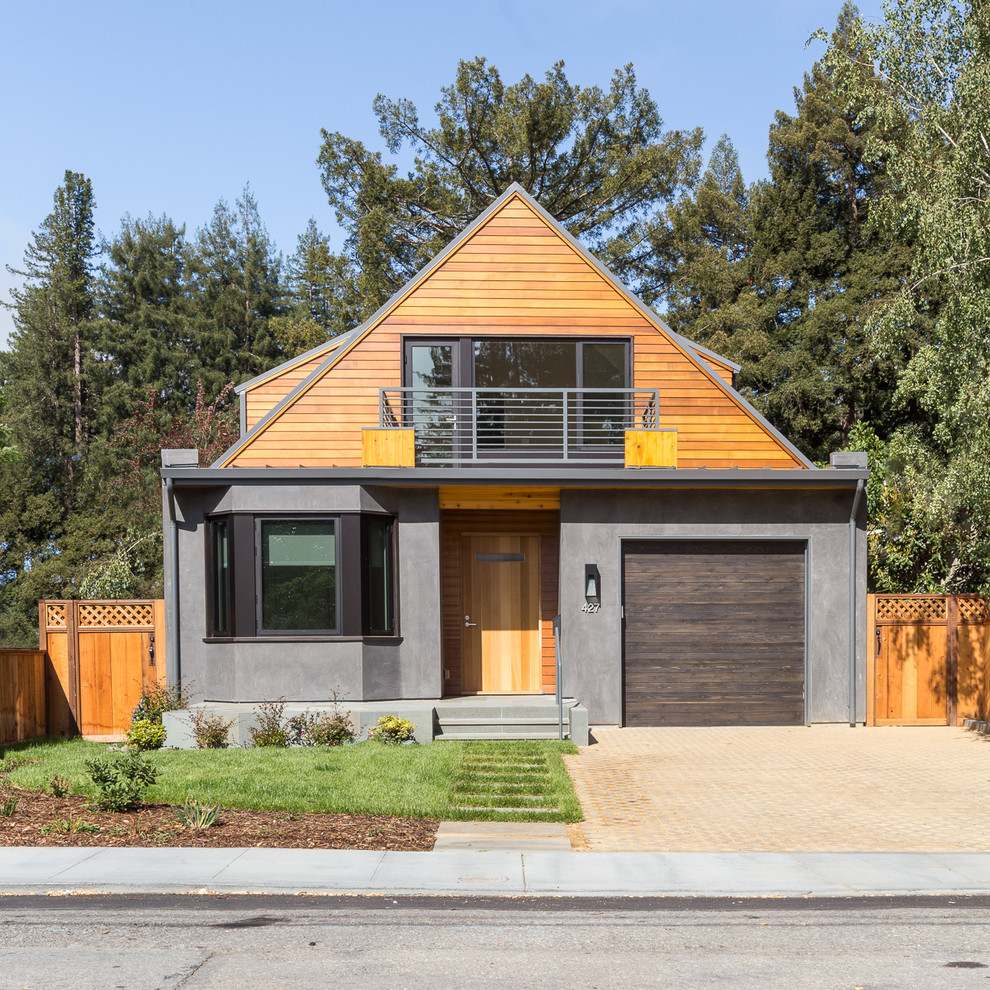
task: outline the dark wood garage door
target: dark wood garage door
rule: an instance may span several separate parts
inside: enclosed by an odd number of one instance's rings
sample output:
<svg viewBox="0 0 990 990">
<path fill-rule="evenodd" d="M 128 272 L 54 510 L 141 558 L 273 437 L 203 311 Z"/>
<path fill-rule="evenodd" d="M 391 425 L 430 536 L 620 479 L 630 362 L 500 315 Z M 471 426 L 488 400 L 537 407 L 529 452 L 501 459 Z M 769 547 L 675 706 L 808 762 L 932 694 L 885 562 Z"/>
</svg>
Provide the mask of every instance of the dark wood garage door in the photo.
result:
<svg viewBox="0 0 990 990">
<path fill-rule="evenodd" d="M 781 725 L 804 723 L 805 548 L 803 543 L 738 541 L 643 541 L 623 544 L 624 628 L 624 723 L 631 726 L 696 725 Z"/>
</svg>

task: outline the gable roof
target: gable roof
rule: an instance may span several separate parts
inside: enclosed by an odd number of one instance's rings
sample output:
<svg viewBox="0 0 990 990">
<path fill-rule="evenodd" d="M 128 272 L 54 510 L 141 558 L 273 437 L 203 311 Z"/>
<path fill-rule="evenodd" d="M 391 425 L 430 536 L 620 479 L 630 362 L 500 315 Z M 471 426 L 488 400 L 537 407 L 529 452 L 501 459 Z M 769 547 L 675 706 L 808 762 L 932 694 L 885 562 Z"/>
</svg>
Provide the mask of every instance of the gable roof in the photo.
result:
<svg viewBox="0 0 990 990">
<path fill-rule="evenodd" d="M 318 381 L 347 355 L 433 273 L 448 260 L 512 199 L 519 199 L 596 272 L 661 335 L 723 393 L 801 464 L 808 468 L 815 468 L 812 463 L 768 422 L 707 363 L 704 354 L 738 371 L 740 366 L 690 341 L 670 329 L 657 313 L 634 294 L 518 184 L 514 183 L 370 317 L 342 338 L 337 338 L 259 377 L 263 380 L 284 369 L 316 356 L 325 348 L 329 351 L 319 365 L 231 447 L 214 462 L 214 467 L 225 467 L 245 449 Z M 246 388 L 259 380 L 255 379 L 241 387 Z"/>
</svg>

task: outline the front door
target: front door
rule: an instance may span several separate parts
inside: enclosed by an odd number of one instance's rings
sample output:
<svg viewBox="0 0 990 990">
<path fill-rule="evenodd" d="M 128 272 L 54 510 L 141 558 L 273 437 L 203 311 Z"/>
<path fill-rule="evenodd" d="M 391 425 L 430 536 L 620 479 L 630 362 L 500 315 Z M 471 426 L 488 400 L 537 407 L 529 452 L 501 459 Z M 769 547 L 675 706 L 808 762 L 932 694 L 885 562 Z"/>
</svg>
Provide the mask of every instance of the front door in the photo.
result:
<svg viewBox="0 0 990 990">
<path fill-rule="evenodd" d="M 540 536 L 536 534 L 463 534 L 461 538 L 462 574 L 462 692 L 467 693 L 539 693 L 541 688 L 540 567 Z"/>
</svg>

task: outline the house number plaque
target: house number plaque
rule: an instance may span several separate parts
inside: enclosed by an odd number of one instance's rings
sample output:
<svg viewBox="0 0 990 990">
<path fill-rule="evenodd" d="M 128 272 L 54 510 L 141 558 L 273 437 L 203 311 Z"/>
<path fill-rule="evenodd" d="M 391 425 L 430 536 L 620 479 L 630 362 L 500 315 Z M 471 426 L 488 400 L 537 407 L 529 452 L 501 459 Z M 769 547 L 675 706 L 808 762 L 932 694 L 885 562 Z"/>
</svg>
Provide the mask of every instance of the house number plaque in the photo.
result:
<svg viewBox="0 0 990 990">
<path fill-rule="evenodd" d="M 582 605 L 581 612 L 592 613 L 596 613 L 600 611 L 601 605 L 600 603 L 586 603 Z"/>
</svg>

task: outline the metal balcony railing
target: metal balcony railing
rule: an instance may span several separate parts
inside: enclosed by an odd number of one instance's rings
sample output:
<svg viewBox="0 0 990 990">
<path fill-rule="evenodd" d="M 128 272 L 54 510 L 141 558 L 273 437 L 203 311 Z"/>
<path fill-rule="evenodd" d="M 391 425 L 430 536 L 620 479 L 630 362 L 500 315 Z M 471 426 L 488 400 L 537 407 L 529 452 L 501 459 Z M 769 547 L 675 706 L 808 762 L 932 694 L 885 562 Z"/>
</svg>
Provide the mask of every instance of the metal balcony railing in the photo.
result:
<svg viewBox="0 0 990 990">
<path fill-rule="evenodd" d="M 556 464 L 563 462 L 612 463 L 623 458 L 625 429 L 658 427 L 659 389 L 550 389 L 380 388 L 380 428 L 414 429 L 416 465 L 518 462 Z"/>
</svg>

